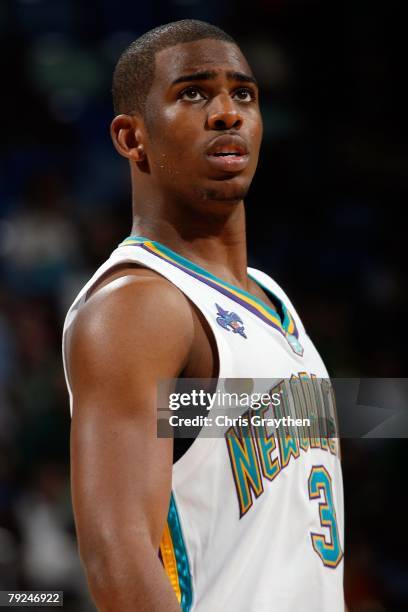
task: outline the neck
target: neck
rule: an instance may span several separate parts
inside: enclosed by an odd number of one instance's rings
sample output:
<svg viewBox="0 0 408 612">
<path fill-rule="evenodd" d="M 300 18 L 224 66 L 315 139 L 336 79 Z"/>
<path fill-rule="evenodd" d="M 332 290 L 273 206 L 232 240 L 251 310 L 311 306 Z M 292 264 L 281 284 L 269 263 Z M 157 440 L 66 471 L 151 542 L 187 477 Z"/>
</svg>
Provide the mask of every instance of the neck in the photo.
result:
<svg viewBox="0 0 408 612">
<path fill-rule="evenodd" d="M 167 200 L 160 203 L 138 198 L 139 202 L 134 202 L 134 213 L 132 235 L 140 235 L 159 242 L 226 281 L 248 290 L 247 261 L 244 202 L 205 201 L 199 208 L 180 202 L 176 204 Z"/>
</svg>

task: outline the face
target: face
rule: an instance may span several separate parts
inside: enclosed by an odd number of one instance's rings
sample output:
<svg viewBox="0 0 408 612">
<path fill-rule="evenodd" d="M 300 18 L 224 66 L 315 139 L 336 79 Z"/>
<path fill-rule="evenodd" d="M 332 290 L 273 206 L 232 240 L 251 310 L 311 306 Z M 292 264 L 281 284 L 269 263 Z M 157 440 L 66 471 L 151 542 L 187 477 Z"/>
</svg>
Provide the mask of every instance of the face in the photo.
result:
<svg viewBox="0 0 408 612">
<path fill-rule="evenodd" d="M 183 197 L 197 201 L 239 201 L 245 197 L 256 169 L 262 135 L 262 123 L 258 100 L 258 89 L 247 62 L 239 49 L 233 44 L 215 40 L 206 39 L 177 45 L 163 50 L 156 55 L 155 77 L 146 102 L 145 122 L 147 131 L 145 149 L 152 177 L 164 188 Z"/>
</svg>

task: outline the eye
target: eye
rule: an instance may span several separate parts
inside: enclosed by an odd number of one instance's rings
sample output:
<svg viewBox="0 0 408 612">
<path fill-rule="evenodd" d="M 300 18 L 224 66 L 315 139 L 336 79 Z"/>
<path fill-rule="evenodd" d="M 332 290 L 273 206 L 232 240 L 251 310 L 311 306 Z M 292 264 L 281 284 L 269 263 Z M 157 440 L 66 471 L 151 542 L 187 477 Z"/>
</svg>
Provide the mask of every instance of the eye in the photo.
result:
<svg viewBox="0 0 408 612">
<path fill-rule="evenodd" d="M 250 102 L 256 98 L 256 96 L 255 92 L 251 89 L 246 87 L 244 87 L 237 89 L 234 93 L 234 97 L 238 99 L 239 101 L 244 102 Z"/>
<path fill-rule="evenodd" d="M 187 88 L 186 88 L 180 92 L 179 96 L 179 99 L 186 100 L 192 102 L 197 102 L 205 99 L 204 95 L 201 92 L 198 88 L 191 86 Z"/>
</svg>

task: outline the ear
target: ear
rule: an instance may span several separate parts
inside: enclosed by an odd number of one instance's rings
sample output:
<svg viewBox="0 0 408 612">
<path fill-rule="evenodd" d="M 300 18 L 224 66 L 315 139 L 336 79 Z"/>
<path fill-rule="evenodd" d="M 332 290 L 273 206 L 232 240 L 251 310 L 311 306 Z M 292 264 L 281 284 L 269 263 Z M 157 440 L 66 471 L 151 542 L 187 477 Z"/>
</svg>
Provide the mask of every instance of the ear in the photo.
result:
<svg viewBox="0 0 408 612">
<path fill-rule="evenodd" d="M 121 155 L 134 162 L 142 162 L 145 158 L 145 153 L 143 140 L 143 130 L 141 124 L 141 118 L 135 115 L 128 115 L 122 114 L 116 116 L 112 121 L 110 131 L 113 143 L 116 149 Z"/>
</svg>

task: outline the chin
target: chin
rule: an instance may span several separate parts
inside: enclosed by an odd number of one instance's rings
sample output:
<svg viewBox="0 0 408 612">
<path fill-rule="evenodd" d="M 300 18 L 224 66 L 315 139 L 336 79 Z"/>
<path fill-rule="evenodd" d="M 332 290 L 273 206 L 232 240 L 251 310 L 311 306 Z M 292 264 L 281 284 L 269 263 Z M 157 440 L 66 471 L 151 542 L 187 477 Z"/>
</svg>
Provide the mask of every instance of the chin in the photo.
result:
<svg viewBox="0 0 408 612">
<path fill-rule="evenodd" d="M 199 189 L 200 193 L 200 199 L 207 201 L 232 202 L 240 202 L 245 198 L 248 192 L 250 184 L 246 182 L 244 184 L 240 184 L 234 179 L 230 180 L 218 181 Z"/>
</svg>

